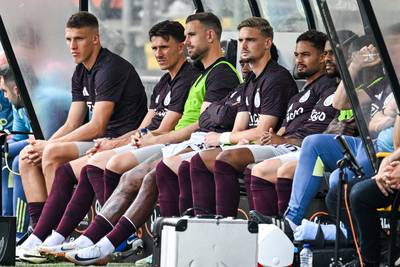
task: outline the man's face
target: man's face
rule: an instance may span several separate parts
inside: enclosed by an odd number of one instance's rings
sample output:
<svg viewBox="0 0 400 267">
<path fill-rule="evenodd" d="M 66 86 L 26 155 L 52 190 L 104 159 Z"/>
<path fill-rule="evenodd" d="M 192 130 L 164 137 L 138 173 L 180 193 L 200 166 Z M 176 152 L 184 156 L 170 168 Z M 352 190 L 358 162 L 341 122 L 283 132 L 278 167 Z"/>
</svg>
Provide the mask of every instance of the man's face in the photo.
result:
<svg viewBox="0 0 400 267">
<path fill-rule="evenodd" d="M 65 36 L 66 42 L 70 50 L 73 60 L 76 64 L 83 63 L 87 62 L 91 57 L 94 51 L 95 47 L 99 42 L 99 37 L 97 32 L 93 28 L 87 27 L 80 28 L 65 28 Z"/>
<path fill-rule="evenodd" d="M 325 45 L 324 52 L 324 58 L 325 68 L 326 72 L 329 77 L 339 77 L 340 75 L 337 68 L 336 64 L 336 60 L 332 50 L 331 44 L 328 40 Z"/>
<path fill-rule="evenodd" d="M 268 48 L 271 44 L 273 39 L 263 36 L 259 29 L 255 28 L 248 27 L 244 27 L 239 30 L 239 43 L 241 59 L 249 63 L 254 63 L 260 60 L 264 56 Z"/>
<path fill-rule="evenodd" d="M 194 20 L 187 23 L 185 29 L 185 34 L 186 38 L 185 43 L 186 44 L 189 57 L 193 60 L 201 60 L 205 56 L 209 49 L 207 39 L 207 34 L 211 34 L 209 32 L 198 20 Z"/>
<path fill-rule="evenodd" d="M 155 36 L 151 38 L 151 46 L 154 56 L 157 61 L 159 65 L 161 70 L 168 70 L 172 69 L 176 65 L 183 54 L 183 43 L 178 42 L 174 38 L 170 36 L 168 41 L 160 36 Z"/>
<path fill-rule="evenodd" d="M 307 41 L 299 41 L 296 45 L 296 49 L 294 53 L 296 62 L 296 68 L 295 66 L 296 75 L 300 78 L 306 78 L 310 77 L 320 71 L 323 66 L 324 62 L 323 63 L 324 58 L 322 53 L 321 53 L 315 48 L 311 42 Z"/>
<path fill-rule="evenodd" d="M 246 80 L 248 76 L 251 71 L 251 68 L 249 64 L 250 63 L 244 62 L 242 59 L 240 63 L 241 67 L 241 70 L 243 79 Z"/>
<path fill-rule="evenodd" d="M 16 93 L 18 89 L 17 89 L 15 85 L 11 88 L 6 84 L 3 78 L 3 77 L 0 76 L 0 89 L 4 94 L 4 95 L 10 102 L 13 105 L 17 108 L 23 107 L 21 99 Z"/>
</svg>

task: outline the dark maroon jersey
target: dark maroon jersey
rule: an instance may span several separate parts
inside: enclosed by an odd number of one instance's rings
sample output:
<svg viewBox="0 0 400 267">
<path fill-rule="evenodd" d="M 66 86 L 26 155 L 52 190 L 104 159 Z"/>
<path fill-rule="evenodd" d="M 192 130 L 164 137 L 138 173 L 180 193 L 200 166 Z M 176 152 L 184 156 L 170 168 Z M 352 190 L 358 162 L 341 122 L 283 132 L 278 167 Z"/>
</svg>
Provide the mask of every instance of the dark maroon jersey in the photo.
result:
<svg viewBox="0 0 400 267">
<path fill-rule="evenodd" d="M 193 82 L 199 75 L 199 71 L 193 67 L 189 62 L 185 62 L 181 67 L 175 77 L 171 81 L 171 77 L 169 73 L 164 74 L 154 88 L 151 98 L 150 106 L 149 108 L 155 110 L 155 115 L 152 119 L 150 123 L 147 127 L 149 130 L 153 130 L 157 129 L 160 125 L 168 110 L 169 111 L 173 111 L 181 114 L 183 113 L 184 105 L 188 95 L 190 89 Z"/>
<path fill-rule="evenodd" d="M 275 130 L 279 129 L 280 125 L 284 119 L 289 99 L 297 93 L 297 87 L 290 73 L 283 67 L 273 60 L 271 58 L 260 75 L 257 78 L 254 73 L 250 74 L 246 82 L 241 101 L 239 112 L 243 112 L 245 111 L 249 113 L 249 128 L 253 128 L 257 127 L 259 121 L 260 115 L 267 115 L 274 116 L 279 118 L 279 122 Z"/>
<path fill-rule="evenodd" d="M 336 89 L 337 85 L 336 79 L 327 77 L 326 75 L 322 75 L 311 83 L 306 86 L 304 90 L 296 95 L 290 100 L 288 109 L 286 115 L 286 119 L 284 125 L 286 127 L 284 137 L 293 137 L 301 139 L 308 135 L 323 132 L 337 113 L 337 110 L 332 107 L 333 95 Z"/>
<path fill-rule="evenodd" d="M 87 103 L 90 112 L 92 112 L 95 102 L 108 101 L 115 103 L 114 109 L 107 126 L 104 137 L 117 137 L 137 128 L 140 124 L 147 112 L 147 100 L 144 88 L 139 76 L 134 68 L 128 61 L 104 48 L 102 48 L 91 70 L 87 70 L 82 63 L 77 65 L 72 78 L 72 101 L 83 101 Z"/>
</svg>

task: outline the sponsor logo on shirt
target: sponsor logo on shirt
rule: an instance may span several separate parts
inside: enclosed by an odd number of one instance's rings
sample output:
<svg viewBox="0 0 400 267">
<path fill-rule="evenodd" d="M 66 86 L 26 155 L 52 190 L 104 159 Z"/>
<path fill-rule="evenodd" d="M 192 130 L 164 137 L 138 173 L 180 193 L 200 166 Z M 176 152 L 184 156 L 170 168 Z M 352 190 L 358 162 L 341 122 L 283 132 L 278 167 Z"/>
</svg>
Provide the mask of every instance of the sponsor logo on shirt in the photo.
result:
<svg viewBox="0 0 400 267">
<path fill-rule="evenodd" d="M 83 92 L 83 96 L 89 96 L 89 94 L 85 85 L 83 88 L 82 94 Z"/>
<path fill-rule="evenodd" d="M 304 111 L 303 107 L 299 107 L 299 108 L 291 112 L 288 111 L 290 110 L 288 110 L 286 118 L 286 121 L 289 122 L 296 118 L 298 116 L 304 113 Z"/>
<path fill-rule="evenodd" d="M 258 125 L 260 115 L 258 114 L 251 114 L 249 111 L 249 127 L 257 127 Z"/>
<path fill-rule="evenodd" d="M 314 109 L 313 109 L 309 119 L 310 120 L 314 122 L 318 121 L 322 121 L 321 122 L 325 120 L 326 119 L 326 115 L 325 112 L 319 111 L 321 112 L 319 112 Z"/>
</svg>

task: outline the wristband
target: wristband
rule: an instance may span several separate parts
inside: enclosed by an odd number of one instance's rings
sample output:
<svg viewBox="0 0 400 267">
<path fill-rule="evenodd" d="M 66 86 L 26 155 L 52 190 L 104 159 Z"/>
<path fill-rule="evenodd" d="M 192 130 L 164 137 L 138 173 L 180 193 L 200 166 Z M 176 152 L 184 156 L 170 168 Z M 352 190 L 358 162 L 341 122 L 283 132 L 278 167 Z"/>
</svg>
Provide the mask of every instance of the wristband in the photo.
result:
<svg viewBox="0 0 400 267">
<path fill-rule="evenodd" d="M 220 144 L 230 144 L 230 140 L 231 132 L 225 132 L 220 135 L 219 140 Z"/>
</svg>

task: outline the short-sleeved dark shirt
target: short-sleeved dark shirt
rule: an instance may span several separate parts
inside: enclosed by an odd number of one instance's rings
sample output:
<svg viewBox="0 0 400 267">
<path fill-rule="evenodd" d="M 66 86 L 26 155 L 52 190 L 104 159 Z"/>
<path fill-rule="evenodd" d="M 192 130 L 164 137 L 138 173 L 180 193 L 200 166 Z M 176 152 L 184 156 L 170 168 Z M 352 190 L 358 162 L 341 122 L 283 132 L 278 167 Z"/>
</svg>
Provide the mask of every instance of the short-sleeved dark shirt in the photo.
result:
<svg viewBox="0 0 400 267">
<path fill-rule="evenodd" d="M 308 135 L 323 132 L 337 113 L 337 110 L 332 107 L 333 95 L 336 89 L 337 85 L 336 79 L 327 77 L 326 75 L 322 75 L 311 83 L 306 86 L 304 90 L 291 98 L 289 102 L 289 106 L 286 115 L 286 119 L 284 125 L 286 127 L 284 137 L 293 137 L 301 139 Z"/>
<path fill-rule="evenodd" d="M 154 109 L 155 114 L 147 128 L 150 130 L 156 130 L 160 125 L 168 110 L 182 114 L 184 106 L 188 93 L 193 82 L 199 76 L 199 71 L 186 61 L 172 80 L 169 73 L 164 74 L 154 88 L 151 96 L 150 109 Z"/>
<path fill-rule="evenodd" d="M 108 101 L 115 103 L 113 112 L 107 126 L 104 137 L 117 137 L 137 128 L 147 112 L 147 100 L 144 88 L 139 76 L 134 68 L 129 62 L 105 48 L 101 48 L 100 52 L 91 70 L 87 70 L 82 63 L 77 65 L 72 78 L 72 101 L 85 101 L 92 112 L 95 102 Z"/>
<path fill-rule="evenodd" d="M 274 130 L 278 130 L 285 117 L 288 102 L 291 97 L 297 93 L 297 87 L 290 73 L 283 67 L 273 60 L 271 58 L 260 75 L 257 78 L 254 73 L 250 74 L 246 82 L 241 101 L 239 112 L 247 111 L 249 114 L 249 123 L 248 128 L 253 128 L 257 127 L 259 121 L 260 115 L 268 115 L 278 117 L 279 121 Z"/>
</svg>

